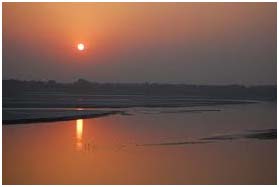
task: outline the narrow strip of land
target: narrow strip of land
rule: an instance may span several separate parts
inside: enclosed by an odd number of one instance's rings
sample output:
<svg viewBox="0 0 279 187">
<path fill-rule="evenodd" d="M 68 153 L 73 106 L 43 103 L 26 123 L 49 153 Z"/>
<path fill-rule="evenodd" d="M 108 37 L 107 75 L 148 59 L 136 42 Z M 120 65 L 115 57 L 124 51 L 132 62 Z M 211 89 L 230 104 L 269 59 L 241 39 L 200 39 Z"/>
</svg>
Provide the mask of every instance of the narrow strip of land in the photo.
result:
<svg viewBox="0 0 279 187">
<path fill-rule="evenodd" d="M 94 118 L 106 116 L 116 114 L 124 114 L 124 112 L 122 111 L 115 111 L 93 110 L 89 110 L 91 111 L 85 110 L 67 110 L 61 111 L 41 110 L 37 111 L 31 110 L 25 110 L 23 111 L 3 111 L 3 119 L 2 121 L 3 125 L 13 125 L 20 124 L 37 123 L 48 122 L 63 121 L 81 119 Z"/>
</svg>

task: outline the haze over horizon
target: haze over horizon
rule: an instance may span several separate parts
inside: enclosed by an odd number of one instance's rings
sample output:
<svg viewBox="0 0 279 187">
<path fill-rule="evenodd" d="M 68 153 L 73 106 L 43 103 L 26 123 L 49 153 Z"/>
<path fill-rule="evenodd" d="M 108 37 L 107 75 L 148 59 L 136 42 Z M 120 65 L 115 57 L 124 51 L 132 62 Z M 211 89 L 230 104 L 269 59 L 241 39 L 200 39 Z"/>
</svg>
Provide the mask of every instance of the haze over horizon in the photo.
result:
<svg viewBox="0 0 279 187">
<path fill-rule="evenodd" d="M 276 3 L 12 3 L 4 2 L 3 10 L 3 79 L 40 80 L 55 80 L 59 82 L 71 82 L 81 78 L 96 82 L 146 82 L 169 83 L 204 84 L 233 84 L 256 85 L 269 84 L 276 85 L 277 46 Z M 76 45 L 80 42 L 84 43 L 85 51 L 76 51 Z"/>
</svg>

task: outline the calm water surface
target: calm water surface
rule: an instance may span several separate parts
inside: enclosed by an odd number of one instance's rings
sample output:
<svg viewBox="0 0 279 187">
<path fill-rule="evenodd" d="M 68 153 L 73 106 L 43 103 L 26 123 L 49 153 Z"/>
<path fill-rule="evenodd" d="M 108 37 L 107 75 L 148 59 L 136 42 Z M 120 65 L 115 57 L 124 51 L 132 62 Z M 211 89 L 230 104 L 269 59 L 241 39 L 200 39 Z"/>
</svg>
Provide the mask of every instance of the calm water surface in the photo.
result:
<svg viewBox="0 0 279 187">
<path fill-rule="evenodd" d="M 218 141 L 207 143 L 172 145 L 167 145 L 163 143 L 184 142 L 196 142 L 202 138 L 219 135 L 247 132 L 254 130 L 276 128 L 276 103 L 264 103 L 258 104 L 210 107 L 205 107 L 201 109 L 218 109 L 222 111 L 194 112 L 196 113 L 178 112 L 182 109 L 135 108 L 127 110 L 131 115 L 118 115 L 100 118 L 49 123 L 41 123 L 22 125 L 3 126 L 3 184 L 10 184 L 276 184 L 276 139 L 270 140 L 247 139 Z M 153 146 L 146 146 L 146 144 L 153 144 Z"/>
</svg>

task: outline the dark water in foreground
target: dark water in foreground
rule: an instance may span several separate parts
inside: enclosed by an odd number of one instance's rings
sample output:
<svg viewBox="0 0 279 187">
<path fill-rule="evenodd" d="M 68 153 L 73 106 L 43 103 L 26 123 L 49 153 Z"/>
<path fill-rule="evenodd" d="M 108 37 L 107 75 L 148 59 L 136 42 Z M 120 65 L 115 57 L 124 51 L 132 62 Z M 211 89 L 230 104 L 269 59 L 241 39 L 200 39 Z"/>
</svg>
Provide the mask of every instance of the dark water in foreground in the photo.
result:
<svg viewBox="0 0 279 187">
<path fill-rule="evenodd" d="M 244 134 L 258 132 L 253 130 L 276 129 L 276 103 L 257 104 L 210 107 L 199 107 L 203 109 L 215 110 L 200 112 L 185 112 L 181 109 L 135 108 L 127 109 L 131 115 L 118 115 L 101 118 L 60 122 L 29 124 L 23 125 L 3 126 L 3 184 L 276 184 L 276 138 L 248 138 L 238 134 Z M 218 137 L 235 137 L 236 134 L 238 138 L 215 138 Z"/>
</svg>

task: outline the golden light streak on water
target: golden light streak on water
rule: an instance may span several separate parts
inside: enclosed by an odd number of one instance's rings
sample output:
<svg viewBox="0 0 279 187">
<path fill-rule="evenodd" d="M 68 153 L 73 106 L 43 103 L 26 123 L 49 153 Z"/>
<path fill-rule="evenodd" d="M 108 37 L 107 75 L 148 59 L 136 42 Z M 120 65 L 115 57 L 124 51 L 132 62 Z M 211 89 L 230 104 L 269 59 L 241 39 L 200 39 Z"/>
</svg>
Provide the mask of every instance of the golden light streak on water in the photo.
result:
<svg viewBox="0 0 279 187">
<path fill-rule="evenodd" d="M 77 150 L 81 150 L 82 148 L 82 143 L 83 127 L 83 119 L 79 119 L 77 120 L 76 121 L 76 141 L 77 139 L 76 146 Z"/>
</svg>

